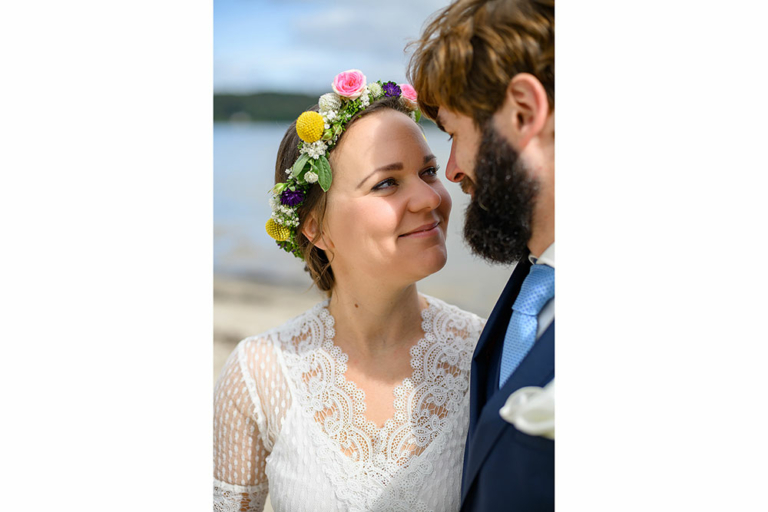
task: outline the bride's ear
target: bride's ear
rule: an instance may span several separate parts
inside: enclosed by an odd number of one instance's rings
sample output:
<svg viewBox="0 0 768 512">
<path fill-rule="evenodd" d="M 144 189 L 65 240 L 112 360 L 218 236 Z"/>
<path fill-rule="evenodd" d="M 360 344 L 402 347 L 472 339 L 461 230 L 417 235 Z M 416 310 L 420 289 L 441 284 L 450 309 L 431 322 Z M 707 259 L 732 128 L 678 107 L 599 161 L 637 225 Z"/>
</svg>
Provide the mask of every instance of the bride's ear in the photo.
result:
<svg viewBox="0 0 768 512">
<path fill-rule="evenodd" d="M 326 242 L 318 224 L 316 216 L 314 214 L 310 214 L 302 226 L 302 232 L 309 241 L 313 241 L 320 230 L 320 236 L 316 242 L 314 242 L 315 247 L 324 250 L 328 249 Z"/>
</svg>

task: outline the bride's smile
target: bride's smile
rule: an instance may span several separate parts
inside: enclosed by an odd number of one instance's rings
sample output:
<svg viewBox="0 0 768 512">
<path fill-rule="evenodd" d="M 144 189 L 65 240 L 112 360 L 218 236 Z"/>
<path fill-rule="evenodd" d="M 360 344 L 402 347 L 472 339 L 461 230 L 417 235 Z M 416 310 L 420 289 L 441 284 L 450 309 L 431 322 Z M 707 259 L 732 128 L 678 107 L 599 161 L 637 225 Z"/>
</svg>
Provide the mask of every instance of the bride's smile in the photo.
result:
<svg viewBox="0 0 768 512">
<path fill-rule="evenodd" d="M 441 269 L 447 260 L 445 241 L 452 200 L 437 175 L 438 164 L 418 126 L 405 114 L 392 110 L 384 110 L 362 118 L 351 126 L 330 159 L 334 174 L 334 181 L 329 193 L 321 245 L 332 258 L 334 268 L 370 278 L 387 273 L 396 281 L 415 282 Z"/>
<path fill-rule="evenodd" d="M 426 224 L 412 231 L 399 235 L 400 238 L 408 237 L 413 238 L 425 237 L 435 235 L 440 233 L 437 229 L 440 224 L 440 221 L 435 221 L 435 222 Z"/>
</svg>

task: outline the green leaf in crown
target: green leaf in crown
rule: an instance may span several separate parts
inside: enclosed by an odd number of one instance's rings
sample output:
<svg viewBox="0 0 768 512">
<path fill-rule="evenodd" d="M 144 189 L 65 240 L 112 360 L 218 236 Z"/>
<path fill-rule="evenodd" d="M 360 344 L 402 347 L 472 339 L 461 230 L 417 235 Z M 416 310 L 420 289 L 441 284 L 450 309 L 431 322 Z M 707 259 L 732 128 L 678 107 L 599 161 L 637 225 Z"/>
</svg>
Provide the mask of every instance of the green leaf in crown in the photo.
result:
<svg viewBox="0 0 768 512">
<path fill-rule="evenodd" d="M 304 168 L 307 162 L 309 161 L 310 157 L 308 154 L 304 153 L 298 159 L 294 165 L 292 169 L 292 174 L 297 177 L 298 177 Z"/>
<path fill-rule="evenodd" d="M 332 174 L 330 165 L 324 154 L 318 160 L 318 182 L 323 190 L 323 191 L 327 192 L 331 186 L 332 180 Z"/>
</svg>

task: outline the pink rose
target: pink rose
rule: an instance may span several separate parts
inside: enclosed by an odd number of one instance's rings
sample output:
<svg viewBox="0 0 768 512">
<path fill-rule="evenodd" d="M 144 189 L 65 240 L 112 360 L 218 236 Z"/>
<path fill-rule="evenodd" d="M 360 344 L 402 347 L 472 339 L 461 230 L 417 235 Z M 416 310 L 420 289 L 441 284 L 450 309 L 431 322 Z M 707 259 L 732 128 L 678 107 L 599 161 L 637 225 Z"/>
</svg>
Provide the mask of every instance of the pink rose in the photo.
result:
<svg viewBox="0 0 768 512">
<path fill-rule="evenodd" d="M 401 100 L 409 109 L 414 110 L 418 109 L 417 98 L 417 94 L 415 90 L 412 85 L 408 84 L 398 84 L 401 90 Z"/>
<path fill-rule="evenodd" d="M 337 93 L 340 96 L 351 99 L 357 99 L 362 93 L 366 85 L 366 78 L 360 70 L 353 69 L 340 73 L 336 76 L 332 85 L 333 91 Z"/>
<path fill-rule="evenodd" d="M 416 103 L 417 99 L 417 93 L 411 84 L 398 84 L 401 90 L 401 96 Z"/>
</svg>

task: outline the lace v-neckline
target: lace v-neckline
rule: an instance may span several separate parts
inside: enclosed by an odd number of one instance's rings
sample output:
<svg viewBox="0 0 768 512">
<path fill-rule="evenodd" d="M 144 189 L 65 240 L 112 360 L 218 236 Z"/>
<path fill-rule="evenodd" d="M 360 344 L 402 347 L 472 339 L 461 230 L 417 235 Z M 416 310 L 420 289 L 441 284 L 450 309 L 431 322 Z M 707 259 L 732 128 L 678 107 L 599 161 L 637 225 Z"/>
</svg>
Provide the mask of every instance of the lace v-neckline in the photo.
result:
<svg viewBox="0 0 768 512">
<path fill-rule="evenodd" d="M 420 311 L 422 336 L 410 349 L 410 365 L 412 369 L 411 375 L 403 379 L 393 390 L 394 415 L 386 420 L 384 424 L 380 427 L 366 416 L 367 405 L 365 393 L 356 383 L 346 377 L 347 365 L 349 358 L 342 348 L 335 343 L 335 319 L 328 309 L 329 299 L 321 303 L 320 316 L 325 326 L 324 337 L 321 346 L 331 357 L 336 366 L 336 385 L 355 399 L 354 417 L 350 419 L 353 424 L 363 429 L 373 438 L 383 441 L 388 438 L 398 428 L 408 421 L 406 411 L 408 398 L 414 387 L 424 381 L 424 375 L 421 358 L 423 351 L 437 338 L 432 331 L 432 324 L 431 320 L 435 314 L 435 305 L 426 297 L 422 295 L 428 306 Z"/>
<path fill-rule="evenodd" d="M 276 377 L 262 366 L 269 414 L 279 415 L 284 400 L 292 400 L 282 424 L 278 418 L 272 422 L 279 428 L 271 455 L 275 460 L 272 471 L 281 471 L 281 462 L 291 459 L 297 467 L 283 469 L 292 475 L 316 461 L 317 473 L 322 473 L 334 491 L 335 498 L 347 508 L 358 510 L 378 510 L 383 503 L 397 504 L 399 510 L 445 510 L 444 504 L 430 508 L 424 505 L 433 498 L 422 493 L 447 450 L 459 454 L 464 444 L 468 414 L 469 371 L 473 349 L 482 327 L 481 319 L 434 298 L 419 294 L 426 299 L 426 308 L 420 311 L 423 336 L 410 350 L 412 374 L 392 389 L 395 412 L 380 428 L 365 416 L 365 392 L 345 376 L 349 357 L 335 343 L 335 319 L 326 308 L 329 301 L 324 301 L 271 334 L 279 364 L 285 369 L 289 392 L 286 397 L 274 389 Z M 453 481 L 446 488 L 455 489 L 457 484 Z"/>
<path fill-rule="evenodd" d="M 483 327 L 483 320 L 435 298 L 419 294 L 426 299 L 421 312 L 423 337 L 410 350 L 413 375 L 367 396 L 380 398 L 388 410 L 376 419 L 399 413 L 379 428 L 362 415 L 365 396 L 354 381 L 367 385 L 367 380 L 349 371 L 350 383 L 342 372 L 348 361 L 340 347 L 333 344 L 344 340 L 333 330 L 335 319 L 322 308 L 322 302 L 281 326 L 243 341 L 230 359 L 217 388 L 216 453 L 217 480 L 237 487 L 218 486 L 222 504 L 240 509 L 247 491 L 252 505 L 258 508 L 265 498 L 267 480 L 276 510 L 410 510 L 422 512 L 458 509 L 460 501 L 461 462 L 469 417 L 469 374 L 474 346 Z M 392 412 L 388 403 L 390 391 L 394 400 L 400 399 Z M 297 493 L 296 481 L 305 483 Z"/>
</svg>

